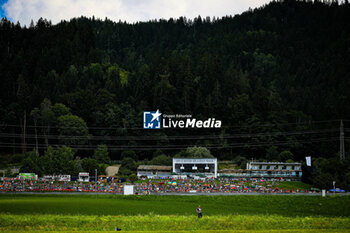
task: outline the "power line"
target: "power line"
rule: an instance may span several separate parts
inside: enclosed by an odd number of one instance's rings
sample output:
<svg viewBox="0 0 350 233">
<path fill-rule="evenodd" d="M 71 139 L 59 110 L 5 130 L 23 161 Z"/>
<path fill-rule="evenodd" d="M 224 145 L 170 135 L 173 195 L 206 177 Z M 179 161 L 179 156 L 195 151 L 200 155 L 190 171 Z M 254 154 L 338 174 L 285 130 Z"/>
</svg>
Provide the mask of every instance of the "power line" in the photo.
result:
<svg viewBox="0 0 350 233">
<path fill-rule="evenodd" d="M 243 134 L 236 134 L 222 135 L 218 134 L 214 135 L 201 135 L 179 136 L 169 136 L 165 135 L 149 136 L 96 136 L 92 136 L 82 135 L 84 136 L 76 135 L 60 135 L 30 134 L 26 134 L 26 139 L 33 139 L 37 138 L 44 139 L 48 138 L 49 139 L 78 139 L 101 140 L 106 140 L 104 141 L 113 140 L 120 140 L 118 141 L 132 140 L 136 141 L 141 140 L 172 140 L 195 139 L 199 140 L 216 139 L 222 139 L 245 138 L 255 137 L 270 136 L 291 136 L 295 135 L 316 134 L 339 132 L 339 128 L 329 128 L 331 129 L 313 130 L 300 131 L 280 132 L 253 133 Z M 23 134 L 0 133 L 0 138 L 23 138 Z"/>
<path fill-rule="evenodd" d="M 305 140 L 285 141 L 266 142 L 252 143 L 236 143 L 225 145 L 218 144 L 210 145 L 195 145 L 198 146 L 204 146 L 210 149 L 215 149 L 213 148 L 222 149 L 235 148 L 258 147 L 264 146 L 283 145 L 294 145 L 295 143 L 299 143 L 303 144 L 304 143 L 325 142 L 336 141 L 340 139 L 337 137 L 330 137 L 326 138 L 322 138 Z M 123 145 L 119 146 L 115 145 L 107 145 L 108 150 L 168 150 L 187 149 L 188 147 L 194 145 L 136 145 L 138 146 L 130 145 Z M 71 149 L 84 150 L 91 150 L 96 149 L 96 146 L 90 145 L 70 145 Z M 22 146 L 15 143 L 0 143 L 0 147 L 11 148 L 22 148 Z M 46 144 L 38 144 L 38 149 L 47 149 Z M 37 145 L 33 144 L 27 144 L 27 146 L 32 146 L 33 148 Z M 61 144 L 51 145 L 52 146 L 65 146 Z"/>
<path fill-rule="evenodd" d="M 270 123 L 256 124 L 252 123 L 252 125 L 257 126 L 263 127 L 264 126 L 272 126 L 293 125 L 308 125 L 324 123 L 337 122 L 341 121 L 339 120 L 325 120 L 323 121 L 311 121 L 283 123 Z M 142 127 L 129 127 L 131 128 L 125 127 L 105 127 L 91 126 L 87 128 L 90 129 L 94 129 L 99 130 L 97 129 L 108 130 L 119 130 L 117 129 L 124 130 L 144 130 L 144 128 Z M 26 125 L 27 128 L 48 128 L 52 129 L 77 128 L 81 128 L 79 127 L 73 126 L 69 127 L 57 126 L 50 126 L 36 125 L 38 126 L 32 125 Z M 6 127 L 23 128 L 23 125 L 9 124 L 4 124 L 0 127 Z M 217 129 L 228 128 L 242 128 L 242 125 L 234 125 L 232 126 L 223 126 Z M 350 120 L 343 120 L 344 122 L 346 121 L 350 121 Z"/>
</svg>

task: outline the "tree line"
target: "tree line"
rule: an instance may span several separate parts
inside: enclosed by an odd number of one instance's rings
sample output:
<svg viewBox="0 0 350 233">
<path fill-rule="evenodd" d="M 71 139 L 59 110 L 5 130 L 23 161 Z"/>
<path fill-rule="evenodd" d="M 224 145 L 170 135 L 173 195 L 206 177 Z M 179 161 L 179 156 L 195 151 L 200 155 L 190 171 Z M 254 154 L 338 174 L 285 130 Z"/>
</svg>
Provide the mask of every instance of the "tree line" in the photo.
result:
<svg viewBox="0 0 350 233">
<path fill-rule="evenodd" d="M 338 158 L 339 144 L 339 119 L 345 119 L 345 136 L 348 131 L 346 118 L 350 115 L 349 100 L 349 59 L 350 15 L 348 3 L 286 0 L 272 2 L 260 8 L 247 11 L 239 15 L 213 18 L 199 16 L 192 20 L 184 18 L 132 23 L 103 19 L 80 17 L 54 24 L 44 18 L 26 27 L 3 18 L 0 24 L 0 119 L 1 153 L 5 156 L 34 150 L 44 157 L 50 147 L 69 146 L 79 158 L 91 158 L 98 145 L 107 145 L 111 160 L 120 160 L 124 151 L 134 151 L 139 159 L 150 161 L 161 153 L 171 157 L 191 146 L 200 146 L 208 148 L 212 154 L 220 159 L 232 160 L 236 158 L 277 160 L 283 151 L 291 152 L 293 161 L 302 161 L 306 155 L 327 158 Z M 152 131 L 142 130 L 142 112 L 157 109 L 166 114 L 190 114 L 201 120 L 212 116 L 223 121 L 223 128 L 214 130 L 202 129 L 181 130 L 177 129 Z M 346 146 L 350 142 L 346 137 Z"/>
</svg>

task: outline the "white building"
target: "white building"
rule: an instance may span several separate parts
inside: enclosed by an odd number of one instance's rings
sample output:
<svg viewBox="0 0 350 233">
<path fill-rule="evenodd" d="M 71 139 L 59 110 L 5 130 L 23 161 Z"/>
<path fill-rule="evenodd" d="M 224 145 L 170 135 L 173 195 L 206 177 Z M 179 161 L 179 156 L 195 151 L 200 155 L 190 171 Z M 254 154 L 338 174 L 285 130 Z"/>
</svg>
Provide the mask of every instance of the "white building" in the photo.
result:
<svg viewBox="0 0 350 233">
<path fill-rule="evenodd" d="M 292 163 L 276 162 L 248 162 L 246 166 L 246 172 L 247 176 L 252 177 L 278 178 L 283 178 L 300 179 L 302 175 L 301 164 L 302 163 L 295 163 L 297 162 Z"/>
<path fill-rule="evenodd" d="M 78 181 L 81 182 L 89 182 L 89 177 L 90 179 L 89 174 L 88 172 L 80 172 L 78 177 Z"/>
<path fill-rule="evenodd" d="M 209 177 L 213 177 L 217 178 L 217 158 L 173 158 L 173 164 L 172 168 L 174 173 L 181 175 L 181 174 L 192 175 L 197 175 L 201 174 L 206 176 Z"/>
</svg>

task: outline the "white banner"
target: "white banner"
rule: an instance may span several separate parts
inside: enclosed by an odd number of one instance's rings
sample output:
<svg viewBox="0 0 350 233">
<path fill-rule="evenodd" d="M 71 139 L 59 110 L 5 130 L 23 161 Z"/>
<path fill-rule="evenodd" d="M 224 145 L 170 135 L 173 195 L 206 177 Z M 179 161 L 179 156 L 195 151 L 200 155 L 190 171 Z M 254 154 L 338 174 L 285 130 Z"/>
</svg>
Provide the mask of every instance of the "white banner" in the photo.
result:
<svg viewBox="0 0 350 233">
<path fill-rule="evenodd" d="M 306 164 L 307 166 L 311 166 L 311 156 L 307 156 L 306 159 Z"/>
</svg>

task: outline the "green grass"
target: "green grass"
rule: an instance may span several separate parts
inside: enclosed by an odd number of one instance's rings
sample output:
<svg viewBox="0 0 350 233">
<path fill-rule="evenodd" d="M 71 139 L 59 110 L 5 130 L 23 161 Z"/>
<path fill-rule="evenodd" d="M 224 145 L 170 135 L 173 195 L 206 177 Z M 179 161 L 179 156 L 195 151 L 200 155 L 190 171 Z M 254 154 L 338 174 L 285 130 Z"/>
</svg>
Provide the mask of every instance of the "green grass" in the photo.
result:
<svg viewBox="0 0 350 233">
<path fill-rule="evenodd" d="M 187 232 L 206 233 L 221 232 L 326 232 L 350 232 L 350 196 L 331 196 L 324 198 L 317 196 L 188 196 L 130 196 L 110 195 L 106 196 L 66 195 L 7 195 L 0 195 L 0 232 L 33 232 L 52 231 L 61 232 L 76 231 L 87 232 L 91 231 L 112 232 L 115 226 L 129 232 Z M 199 203 L 202 207 L 204 215 L 202 219 L 197 219 L 195 210 Z"/>
<path fill-rule="evenodd" d="M 165 232 L 184 231 L 206 231 L 229 230 L 250 230 L 255 231 L 259 230 L 304 229 L 350 229 L 350 218 L 334 217 L 330 218 L 324 217 L 286 217 L 275 215 L 248 215 L 206 216 L 199 220 L 196 216 L 174 216 L 150 215 L 128 216 L 88 216 L 84 215 L 74 216 L 50 215 L 6 215 L 0 215 L 0 231 L 39 231 L 43 230 L 64 231 L 112 231 L 116 225 L 125 231 L 161 231 Z"/>
<path fill-rule="evenodd" d="M 288 230 L 282 229 L 284 230 L 281 229 L 277 230 L 213 230 L 183 231 L 174 231 L 177 233 L 345 233 L 350 232 L 350 230 L 348 229 L 286 229 Z M 29 233 L 27 232 L 36 233 L 41 233 L 44 231 L 27 230 L 23 230 L 25 231 L 5 231 L 8 233 Z M 169 232 L 171 231 L 126 231 L 129 233 L 160 233 Z M 111 231 L 91 231 L 87 230 L 89 231 L 83 231 L 86 233 L 93 233 L 98 232 L 109 233 L 113 233 L 117 232 L 113 230 Z M 64 230 L 64 232 L 69 233 L 74 233 L 78 231 L 76 231 Z M 56 233 L 61 232 L 63 231 L 50 231 L 50 233 Z"/>
<path fill-rule="evenodd" d="M 182 215 L 189 216 L 195 214 L 195 210 L 199 204 L 202 207 L 204 214 L 208 216 L 225 215 L 235 215 L 239 214 L 248 215 L 265 214 L 286 216 L 328 216 L 332 217 L 337 216 L 343 216 L 350 217 L 350 196 L 330 196 L 324 198 L 320 196 L 248 196 L 243 195 L 229 196 L 134 196 L 109 195 L 107 196 L 101 195 L 0 195 L 0 213 L 17 214 L 48 214 L 81 215 L 145 215 L 151 213 L 161 215 Z"/>
</svg>

